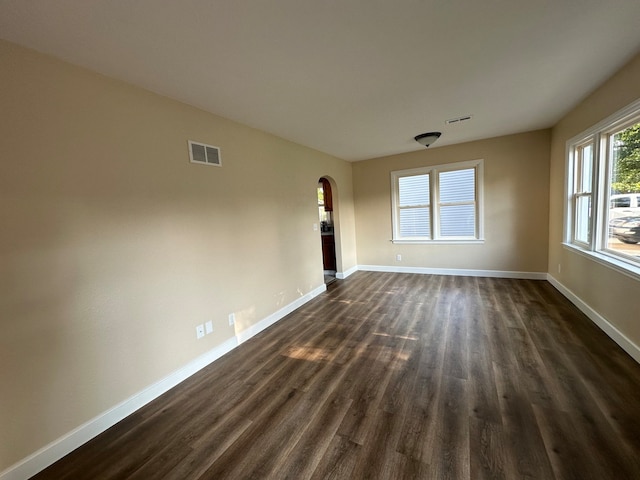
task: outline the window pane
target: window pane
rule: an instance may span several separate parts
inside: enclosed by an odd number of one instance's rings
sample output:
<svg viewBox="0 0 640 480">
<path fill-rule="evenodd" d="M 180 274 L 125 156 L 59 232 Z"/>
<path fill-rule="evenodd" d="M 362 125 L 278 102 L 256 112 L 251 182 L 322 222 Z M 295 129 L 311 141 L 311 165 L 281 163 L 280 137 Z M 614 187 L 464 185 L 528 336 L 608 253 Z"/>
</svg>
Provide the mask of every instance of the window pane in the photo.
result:
<svg viewBox="0 0 640 480">
<path fill-rule="evenodd" d="M 468 169 L 444 172 L 440 173 L 439 178 L 439 183 L 440 203 L 469 202 L 475 201 L 475 169 Z"/>
<path fill-rule="evenodd" d="M 640 122 L 626 129 L 611 136 L 612 151 L 612 166 L 611 189 L 613 194 L 640 193 Z"/>
<path fill-rule="evenodd" d="M 444 205 L 440 207 L 440 235 L 443 237 L 475 237 L 475 204 L 465 204 L 463 205 Z"/>
<path fill-rule="evenodd" d="M 608 219 L 606 226 L 608 232 L 607 249 L 613 253 L 621 254 L 628 259 L 640 261 L 640 207 L 640 122 L 612 135 L 609 136 L 610 146 L 611 164 L 610 191 Z"/>
<path fill-rule="evenodd" d="M 591 144 L 579 149 L 580 151 L 580 183 L 578 190 L 582 192 L 591 192 L 592 188 L 592 177 L 593 155 L 593 145 Z"/>
<path fill-rule="evenodd" d="M 424 205 L 429 205 L 429 177 L 428 173 L 423 175 L 418 175 L 402 177 L 398 178 L 399 192 L 399 206 Z"/>
<path fill-rule="evenodd" d="M 476 237 L 475 168 L 459 170 L 442 172 L 439 176 L 440 232 L 440 237 Z"/>
<path fill-rule="evenodd" d="M 591 199 L 591 195 L 577 196 L 576 198 L 575 239 L 582 242 L 590 243 L 590 231 Z"/>
<path fill-rule="evenodd" d="M 399 213 L 400 223 L 400 237 L 430 237 L 430 215 L 428 207 L 422 207 L 420 208 L 415 208 L 401 209 Z"/>
</svg>

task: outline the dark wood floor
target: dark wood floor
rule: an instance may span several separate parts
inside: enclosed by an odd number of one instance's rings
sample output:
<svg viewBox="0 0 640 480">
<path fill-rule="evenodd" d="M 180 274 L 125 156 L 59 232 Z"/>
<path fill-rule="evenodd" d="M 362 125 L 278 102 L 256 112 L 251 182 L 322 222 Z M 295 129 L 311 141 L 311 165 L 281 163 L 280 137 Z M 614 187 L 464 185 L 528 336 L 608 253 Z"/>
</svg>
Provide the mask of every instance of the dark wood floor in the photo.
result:
<svg viewBox="0 0 640 480">
<path fill-rule="evenodd" d="M 520 280 L 358 272 L 344 281 L 337 281 L 323 294 L 35 477 L 39 479 L 439 479 L 598 479 L 640 479 L 640 367 L 547 282 Z"/>
</svg>

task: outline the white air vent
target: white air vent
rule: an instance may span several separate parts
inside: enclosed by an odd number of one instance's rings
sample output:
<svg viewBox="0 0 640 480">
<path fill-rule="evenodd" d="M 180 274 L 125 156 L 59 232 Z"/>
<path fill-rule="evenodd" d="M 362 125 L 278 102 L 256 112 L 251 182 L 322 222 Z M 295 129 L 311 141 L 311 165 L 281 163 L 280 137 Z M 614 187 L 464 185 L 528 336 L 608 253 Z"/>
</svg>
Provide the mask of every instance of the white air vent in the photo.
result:
<svg viewBox="0 0 640 480">
<path fill-rule="evenodd" d="M 190 162 L 200 164 L 219 166 L 221 166 L 221 153 L 219 148 L 214 146 L 204 144 L 191 141 L 188 141 L 189 145 Z"/>
<path fill-rule="evenodd" d="M 447 125 L 458 124 L 466 122 L 471 120 L 472 119 L 472 115 L 465 115 L 467 116 L 463 116 L 446 120 L 445 123 Z"/>
</svg>

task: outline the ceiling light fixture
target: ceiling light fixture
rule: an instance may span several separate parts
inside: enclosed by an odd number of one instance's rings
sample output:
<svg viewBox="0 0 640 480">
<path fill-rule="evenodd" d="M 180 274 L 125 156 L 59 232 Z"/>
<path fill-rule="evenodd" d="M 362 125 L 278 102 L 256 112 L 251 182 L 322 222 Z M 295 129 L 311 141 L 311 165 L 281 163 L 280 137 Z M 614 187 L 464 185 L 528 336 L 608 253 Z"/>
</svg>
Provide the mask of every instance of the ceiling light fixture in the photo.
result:
<svg viewBox="0 0 640 480">
<path fill-rule="evenodd" d="M 425 133 L 415 136 L 414 138 L 417 142 L 426 147 L 429 147 L 433 143 L 441 136 L 441 132 L 429 132 Z"/>
</svg>

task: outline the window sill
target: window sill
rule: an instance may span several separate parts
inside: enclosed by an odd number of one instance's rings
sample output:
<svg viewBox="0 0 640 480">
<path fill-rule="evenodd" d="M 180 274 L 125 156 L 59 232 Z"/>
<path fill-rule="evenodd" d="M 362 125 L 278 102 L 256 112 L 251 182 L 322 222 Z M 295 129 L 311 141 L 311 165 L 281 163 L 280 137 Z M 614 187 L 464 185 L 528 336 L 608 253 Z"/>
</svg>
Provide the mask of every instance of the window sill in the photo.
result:
<svg viewBox="0 0 640 480">
<path fill-rule="evenodd" d="M 483 244 L 485 243 L 484 239 L 471 239 L 467 240 L 463 239 L 454 239 L 446 240 L 442 239 L 438 240 L 411 240 L 395 239 L 390 241 L 395 244 L 413 244 L 430 245 L 434 245 L 471 244 Z"/>
<path fill-rule="evenodd" d="M 567 243 L 563 243 L 564 248 L 612 269 L 629 277 L 640 282 L 640 266 L 638 266 L 603 252 L 596 252 L 584 249 L 572 244 Z"/>
</svg>

